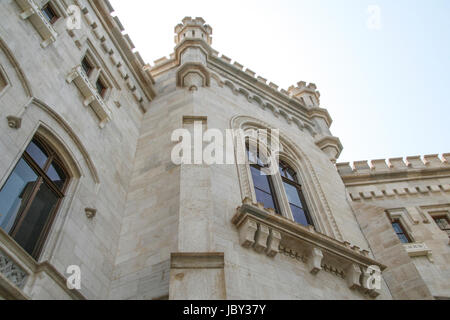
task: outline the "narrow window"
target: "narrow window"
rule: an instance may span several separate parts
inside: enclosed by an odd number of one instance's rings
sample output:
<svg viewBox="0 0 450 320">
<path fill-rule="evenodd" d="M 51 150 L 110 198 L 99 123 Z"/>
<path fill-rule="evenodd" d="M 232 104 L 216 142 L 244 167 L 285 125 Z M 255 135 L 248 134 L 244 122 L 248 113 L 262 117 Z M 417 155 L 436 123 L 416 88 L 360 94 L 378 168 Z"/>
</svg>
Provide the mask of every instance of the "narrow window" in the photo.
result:
<svg viewBox="0 0 450 320">
<path fill-rule="evenodd" d="M 6 232 L 27 252 L 37 260 L 47 237 L 50 228 L 62 199 L 69 180 L 69 177 L 57 156 L 52 150 L 39 139 L 35 138 L 29 145 L 5 184 L 0 191 L 0 227 Z"/>
<path fill-rule="evenodd" d="M 54 24 L 58 19 L 59 18 L 55 11 L 52 7 L 50 3 L 45 4 L 41 10 L 44 15 L 48 21 L 52 24 Z"/>
<path fill-rule="evenodd" d="M 264 204 L 265 208 L 270 209 L 274 209 L 279 215 L 280 212 L 272 179 L 272 177 L 263 173 L 264 165 L 258 152 L 249 151 L 251 150 L 247 145 L 247 152 L 250 165 L 250 168 L 253 180 L 256 196 L 256 200 L 260 203 Z"/>
<path fill-rule="evenodd" d="M 301 184 L 299 182 L 296 172 L 284 162 L 280 161 L 280 172 L 283 182 L 285 190 L 290 206 L 293 215 L 294 221 L 302 225 L 306 226 L 313 225 L 311 217 L 309 213 L 303 193 Z"/>
<path fill-rule="evenodd" d="M 412 242 L 409 236 L 405 230 L 402 224 L 399 220 L 394 220 L 392 223 L 393 228 L 401 242 L 405 244 L 410 243 Z"/>
<path fill-rule="evenodd" d="M 82 61 L 81 64 L 82 67 L 85 73 L 88 77 L 90 76 L 94 68 L 93 68 L 91 63 L 89 62 L 87 57 L 85 56 Z"/>
<path fill-rule="evenodd" d="M 1 66 L 0 69 L 0 92 L 7 86 L 7 82 L 4 76 L 1 71 Z"/>
<path fill-rule="evenodd" d="M 100 78 L 99 78 L 96 83 L 96 87 L 98 92 L 102 98 L 104 98 L 107 90 L 107 88 L 104 84 Z"/>
<path fill-rule="evenodd" d="M 447 216 L 437 216 L 432 218 L 434 219 L 434 220 L 437 225 L 441 230 L 445 232 L 450 236 L 450 222 Z"/>
</svg>

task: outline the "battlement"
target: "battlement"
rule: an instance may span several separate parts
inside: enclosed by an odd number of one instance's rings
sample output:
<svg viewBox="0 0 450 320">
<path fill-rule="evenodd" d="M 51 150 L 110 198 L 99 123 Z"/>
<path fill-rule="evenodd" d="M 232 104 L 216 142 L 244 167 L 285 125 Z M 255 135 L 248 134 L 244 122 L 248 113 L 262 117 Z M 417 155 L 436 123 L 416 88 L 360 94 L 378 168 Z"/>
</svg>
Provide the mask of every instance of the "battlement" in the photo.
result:
<svg viewBox="0 0 450 320">
<path fill-rule="evenodd" d="M 203 40 L 210 45 L 212 44 L 212 28 L 207 24 L 206 24 L 204 19 L 200 17 L 196 17 L 195 19 L 191 17 L 185 17 L 182 21 L 182 23 L 178 24 L 175 28 L 174 32 L 176 33 L 175 38 L 175 42 L 177 45 L 185 39 L 194 39 Z"/>
<path fill-rule="evenodd" d="M 121 50 L 116 50 L 107 39 L 107 35 L 103 33 L 94 20 L 90 11 L 81 1 L 77 0 L 74 2 L 80 6 L 82 12 L 85 20 L 92 29 L 104 52 L 109 55 L 111 61 L 130 88 L 136 88 L 136 85 L 125 67 L 127 65 L 139 85 L 140 90 L 133 89 L 133 94 L 135 98 L 142 106 L 143 98 L 142 94 L 146 96 L 150 102 L 156 95 L 153 89 L 154 80 L 149 70 L 145 68 L 146 64 L 139 53 L 136 49 L 134 44 L 129 35 L 125 33 L 124 27 L 119 18 L 113 15 L 114 9 L 110 2 L 106 0 L 102 2 L 93 2 L 99 13 L 106 22 L 106 29 L 110 36 L 116 40 L 116 44 Z M 77 41 L 76 33 L 68 33 Z"/>
<path fill-rule="evenodd" d="M 350 163 L 340 163 L 336 164 L 337 170 L 343 178 L 350 177 L 366 176 L 367 175 L 371 176 L 381 174 L 386 174 L 399 172 L 418 172 L 442 170 L 450 170 L 450 153 L 445 153 L 440 158 L 438 154 L 431 155 L 406 157 L 406 159 L 400 158 L 380 159 L 369 161 L 367 160 L 354 162 L 352 166 Z"/>
<path fill-rule="evenodd" d="M 297 83 L 297 86 L 291 86 L 288 90 L 290 94 L 298 99 L 302 100 L 305 105 L 309 107 L 320 107 L 320 93 L 317 89 L 316 84 L 312 83 L 307 84 L 306 82 L 302 81 Z"/>
</svg>

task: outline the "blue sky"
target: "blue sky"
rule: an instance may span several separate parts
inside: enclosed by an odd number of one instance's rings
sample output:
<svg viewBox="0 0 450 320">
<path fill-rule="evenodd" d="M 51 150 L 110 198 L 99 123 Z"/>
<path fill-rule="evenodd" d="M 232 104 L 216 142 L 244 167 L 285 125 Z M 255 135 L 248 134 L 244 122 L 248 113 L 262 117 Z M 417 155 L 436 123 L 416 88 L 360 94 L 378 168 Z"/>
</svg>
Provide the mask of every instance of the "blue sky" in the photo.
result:
<svg viewBox="0 0 450 320">
<path fill-rule="evenodd" d="M 144 59 L 152 64 L 154 60 L 170 54 L 173 50 L 174 27 L 185 16 L 202 16 L 213 29 L 213 48 L 285 89 L 301 80 L 316 83 L 322 95 L 322 107 L 328 109 L 334 121 L 332 128 L 333 134 L 341 139 L 344 149 L 339 162 L 442 153 L 450 152 L 450 97 L 450 0 L 419 1 L 415 0 L 374 1 L 356 0 L 319 0 L 309 1 L 293 0 L 185 1 L 111 0 L 116 12 Z M 369 6 L 377 6 L 380 10 L 379 28 L 368 28 L 368 21 L 376 21 L 368 10 Z"/>
</svg>

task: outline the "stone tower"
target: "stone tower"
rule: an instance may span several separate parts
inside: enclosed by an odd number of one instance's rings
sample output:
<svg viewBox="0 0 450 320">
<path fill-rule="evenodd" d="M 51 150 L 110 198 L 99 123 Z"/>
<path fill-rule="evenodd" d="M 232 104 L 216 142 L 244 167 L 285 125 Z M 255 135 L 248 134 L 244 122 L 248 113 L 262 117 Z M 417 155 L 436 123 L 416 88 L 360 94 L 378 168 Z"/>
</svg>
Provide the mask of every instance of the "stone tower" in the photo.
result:
<svg viewBox="0 0 450 320">
<path fill-rule="evenodd" d="M 385 268 L 373 258 L 346 196 L 345 186 L 333 163 L 343 148 L 329 130 L 332 120 L 327 110 L 320 107 L 320 95 L 315 85 L 302 82 L 286 91 L 271 83 L 223 55 L 219 55 L 211 46 L 212 28 L 201 18 L 186 17 L 175 29 L 175 48 L 170 57 L 157 60 L 149 69 L 155 81 L 156 97 L 143 120 L 137 151 L 117 260 L 127 260 L 127 264 L 117 265 L 116 272 L 133 278 L 137 286 L 148 278 L 150 282 L 146 292 L 124 292 L 125 285 L 115 297 L 136 298 L 140 295 L 155 298 L 169 292 L 171 299 L 269 299 L 346 298 L 364 299 L 379 296 L 390 298 L 389 292 L 383 285 L 382 290 L 368 289 L 360 276 L 369 275 L 367 268 L 373 265 Z M 277 199 L 277 212 L 261 202 L 248 164 L 173 164 L 170 153 L 179 140 L 172 141 L 174 131 L 183 127 L 195 137 L 195 122 L 204 130 L 217 129 L 225 136 L 227 129 L 280 129 L 281 159 L 294 170 L 302 187 L 305 205 L 310 213 L 310 226 L 296 223 L 292 201 L 285 191 L 283 179 L 279 173 L 271 178 L 273 197 Z"/>
</svg>

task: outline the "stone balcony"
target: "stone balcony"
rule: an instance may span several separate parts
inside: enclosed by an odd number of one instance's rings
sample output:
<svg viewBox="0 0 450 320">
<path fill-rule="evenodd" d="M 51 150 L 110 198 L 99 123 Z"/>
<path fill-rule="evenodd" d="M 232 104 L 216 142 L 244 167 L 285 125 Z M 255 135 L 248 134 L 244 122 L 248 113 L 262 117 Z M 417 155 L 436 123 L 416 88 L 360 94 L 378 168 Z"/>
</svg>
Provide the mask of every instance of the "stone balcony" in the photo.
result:
<svg viewBox="0 0 450 320">
<path fill-rule="evenodd" d="M 307 265 L 308 270 L 315 275 L 322 271 L 329 272 L 345 280 L 349 288 L 353 290 L 358 290 L 375 298 L 380 294 L 379 290 L 371 288 L 370 280 L 376 270 L 383 271 L 387 267 L 369 257 L 369 252 L 356 246 L 352 246 L 347 242 L 342 242 L 316 232 L 313 227 L 305 227 L 276 214 L 273 210 L 266 210 L 262 204 L 255 204 L 246 197 L 231 222 L 238 228 L 240 245 L 245 248 L 252 249 L 261 254 L 265 254 L 271 259 L 281 253 Z"/>
<path fill-rule="evenodd" d="M 28 19 L 42 38 L 41 46 L 44 48 L 56 41 L 57 33 L 49 21 L 46 19 L 41 10 L 34 0 L 15 0 L 19 6 L 23 11 L 20 15 L 21 18 L 25 20 Z"/>
<path fill-rule="evenodd" d="M 111 121 L 111 113 L 109 109 L 105 103 L 103 99 L 92 84 L 80 65 L 78 65 L 72 69 L 67 78 L 67 82 L 70 83 L 74 82 L 77 87 L 85 100 L 83 102 L 84 106 L 90 106 L 97 116 L 100 121 L 99 125 L 102 129 L 107 122 Z"/>
</svg>

